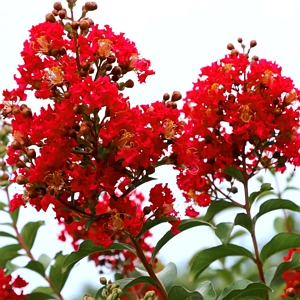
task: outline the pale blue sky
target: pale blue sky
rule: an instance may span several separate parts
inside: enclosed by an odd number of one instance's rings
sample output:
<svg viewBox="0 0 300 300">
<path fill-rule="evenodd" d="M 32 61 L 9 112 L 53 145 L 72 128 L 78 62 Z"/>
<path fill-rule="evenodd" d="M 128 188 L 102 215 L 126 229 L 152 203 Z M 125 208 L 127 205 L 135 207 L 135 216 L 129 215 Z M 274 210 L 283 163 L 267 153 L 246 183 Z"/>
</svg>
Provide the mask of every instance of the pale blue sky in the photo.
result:
<svg viewBox="0 0 300 300">
<path fill-rule="evenodd" d="M 163 93 L 178 90 L 183 94 L 192 87 L 192 82 L 196 80 L 200 68 L 224 56 L 227 52 L 226 47 L 227 43 L 231 42 L 237 45 L 236 39 L 241 36 L 248 47 L 251 39 L 257 39 L 258 45 L 251 53 L 276 62 L 283 67 L 283 74 L 292 78 L 297 86 L 300 87 L 300 36 L 299 32 L 300 24 L 300 0 L 188 0 L 184 1 L 170 0 L 154 0 L 150 1 L 126 0 L 97 1 L 99 9 L 88 16 L 101 25 L 109 24 L 117 32 L 125 32 L 126 36 L 136 42 L 137 47 L 143 56 L 152 61 L 152 68 L 156 71 L 156 75 L 148 77 L 146 84 L 138 85 L 133 89 L 128 91 L 133 103 L 139 104 L 151 102 L 162 98 Z M 15 0 L 13 1 L 2 1 L 0 12 L 0 38 L 1 42 L 0 59 L 0 90 L 15 87 L 13 79 L 17 65 L 22 62 L 19 55 L 22 48 L 23 41 L 27 38 L 30 27 L 44 20 L 44 15 L 52 10 L 53 1 L 45 0 Z M 172 261 L 181 262 L 185 256 L 189 258 L 196 250 L 200 248 L 204 240 L 209 240 L 207 236 L 209 230 L 193 230 L 183 239 L 163 249 L 161 256 L 164 262 Z M 51 216 L 46 218 L 48 226 L 42 229 L 38 237 L 39 247 L 33 248 L 37 256 L 43 251 L 51 256 L 61 248 L 62 244 L 56 242 L 55 226 Z M 66 299 L 72 299 L 74 286 L 78 287 L 86 280 L 93 284 L 98 285 L 98 275 L 91 264 L 84 269 L 77 268 L 63 292 Z M 160 177 L 162 181 L 170 181 L 174 189 L 174 179 L 167 169 L 160 169 Z M 22 213 L 32 220 L 44 219 L 45 215 L 36 215 L 31 209 Z M 186 249 L 179 247 L 192 241 L 192 245 Z M 78 1 L 78 9 L 83 5 L 85 1 Z M 208 243 L 214 244 L 216 239 L 212 238 Z M 31 99 L 33 103 L 39 100 Z"/>
</svg>

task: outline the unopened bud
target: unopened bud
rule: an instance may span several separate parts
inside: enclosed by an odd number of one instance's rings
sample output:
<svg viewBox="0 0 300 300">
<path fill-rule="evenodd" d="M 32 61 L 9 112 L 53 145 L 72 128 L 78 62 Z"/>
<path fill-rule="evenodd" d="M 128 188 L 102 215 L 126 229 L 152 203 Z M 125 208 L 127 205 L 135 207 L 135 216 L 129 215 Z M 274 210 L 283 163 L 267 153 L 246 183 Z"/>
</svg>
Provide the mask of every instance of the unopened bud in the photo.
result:
<svg viewBox="0 0 300 300">
<path fill-rule="evenodd" d="M 76 21 L 72 21 L 71 24 L 72 29 L 76 31 L 79 27 L 79 23 Z"/>
<path fill-rule="evenodd" d="M 133 88 L 134 84 L 133 80 L 130 79 L 125 82 L 125 87 L 128 88 Z"/>
<path fill-rule="evenodd" d="M 87 30 L 90 26 L 89 22 L 86 20 L 82 20 L 79 22 L 79 26 L 82 31 Z"/>
<path fill-rule="evenodd" d="M 92 19 L 88 18 L 87 21 L 89 22 L 90 26 L 94 25 L 94 21 Z"/>
<path fill-rule="evenodd" d="M 22 146 L 20 142 L 16 140 L 14 140 L 11 144 L 11 148 L 15 150 L 21 150 L 22 148 Z"/>
<path fill-rule="evenodd" d="M 84 71 L 88 71 L 90 66 L 90 63 L 86 61 L 85 61 L 81 63 L 81 67 Z"/>
<path fill-rule="evenodd" d="M 86 7 L 84 8 L 88 11 L 93 11 L 97 9 L 98 7 L 96 2 L 86 2 L 84 7 Z"/>
<path fill-rule="evenodd" d="M 145 215 L 147 215 L 151 213 L 152 211 L 150 207 L 149 206 L 145 206 L 143 209 L 144 216 Z"/>
<path fill-rule="evenodd" d="M 23 109 L 22 112 L 22 113 L 24 117 L 28 117 L 28 118 L 32 117 L 32 112 L 30 108 L 28 107 L 27 107 Z"/>
<path fill-rule="evenodd" d="M 239 53 L 239 51 L 235 49 L 232 49 L 231 51 L 231 55 L 238 55 Z"/>
<path fill-rule="evenodd" d="M 275 108 L 274 112 L 274 116 L 278 117 L 279 116 L 282 114 L 282 110 L 279 108 Z"/>
<path fill-rule="evenodd" d="M 172 94 L 171 101 L 175 102 L 180 100 L 181 98 L 182 100 L 182 96 L 180 92 L 178 91 L 174 91 Z"/>
<path fill-rule="evenodd" d="M 59 10 L 58 15 L 60 18 L 60 19 L 64 19 L 66 16 L 66 12 L 63 8 L 62 10 Z"/>
<path fill-rule="evenodd" d="M 295 297 L 296 295 L 296 293 L 294 289 L 292 288 L 288 288 L 286 291 L 286 295 L 290 297 Z"/>
<path fill-rule="evenodd" d="M 59 50 L 59 54 L 62 55 L 66 54 L 66 48 L 65 47 L 61 47 Z"/>
<path fill-rule="evenodd" d="M 228 51 L 229 50 L 231 50 L 235 49 L 234 45 L 231 43 L 230 42 L 227 46 Z"/>
<path fill-rule="evenodd" d="M 250 45 L 251 48 L 255 47 L 257 44 L 256 40 L 251 40 Z"/>
<path fill-rule="evenodd" d="M 17 161 L 15 165 L 16 165 L 17 168 L 22 168 L 26 167 L 26 165 L 23 161 L 19 160 L 20 161 Z"/>
<path fill-rule="evenodd" d="M 85 136 L 89 134 L 90 133 L 90 129 L 89 126 L 85 125 L 83 125 L 80 127 L 79 134 Z"/>
<path fill-rule="evenodd" d="M 31 159 L 35 159 L 36 157 L 36 151 L 33 149 L 29 149 L 27 152 L 27 157 Z"/>
<path fill-rule="evenodd" d="M 122 69 L 118 66 L 116 66 L 112 69 L 111 73 L 114 75 L 118 76 L 122 74 Z"/>
<path fill-rule="evenodd" d="M 61 2 L 56 2 L 53 4 L 53 8 L 58 11 L 62 10 L 63 7 L 62 6 Z"/>
<path fill-rule="evenodd" d="M 55 16 L 51 13 L 47 13 L 49 14 L 46 14 L 45 18 L 46 22 L 48 22 L 55 23 L 56 21 Z"/>
<path fill-rule="evenodd" d="M 102 285 L 106 285 L 107 283 L 107 279 L 104 277 L 100 277 L 100 279 L 99 280 Z"/>
<path fill-rule="evenodd" d="M 9 179 L 9 174 L 7 173 L 3 173 L 1 176 L 1 180 L 5 181 Z"/>
<path fill-rule="evenodd" d="M 252 61 L 258 61 L 259 59 L 259 57 L 255 55 L 252 57 Z"/>
<path fill-rule="evenodd" d="M 166 92 L 163 96 L 163 100 L 166 101 L 170 99 L 170 95 L 167 93 Z"/>
<path fill-rule="evenodd" d="M 240 37 L 236 40 L 240 43 L 244 42 L 242 41 L 244 40 Z"/>
<path fill-rule="evenodd" d="M 116 61 L 116 57 L 112 56 L 108 56 L 110 57 L 107 57 L 107 62 L 110 64 L 112 64 Z"/>
<path fill-rule="evenodd" d="M 18 175 L 16 179 L 16 183 L 17 183 L 21 185 L 25 184 L 29 182 L 28 178 L 23 175 Z"/>
</svg>

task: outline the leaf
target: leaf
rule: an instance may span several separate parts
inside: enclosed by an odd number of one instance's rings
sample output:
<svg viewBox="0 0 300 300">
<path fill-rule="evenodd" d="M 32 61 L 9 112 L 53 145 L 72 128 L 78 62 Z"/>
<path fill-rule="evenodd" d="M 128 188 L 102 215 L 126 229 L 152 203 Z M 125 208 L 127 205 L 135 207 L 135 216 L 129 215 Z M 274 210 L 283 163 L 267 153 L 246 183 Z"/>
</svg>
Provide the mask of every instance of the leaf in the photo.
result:
<svg viewBox="0 0 300 300">
<path fill-rule="evenodd" d="M 273 211 L 279 209 L 286 209 L 298 212 L 300 212 L 300 207 L 292 201 L 284 199 L 270 199 L 261 204 L 259 211 L 253 218 L 253 222 L 256 223 L 257 219 L 263 215 L 271 211 Z"/>
<path fill-rule="evenodd" d="M 24 241 L 24 243 L 27 249 L 31 249 L 34 243 L 38 229 L 43 225 L 45 224 L 44 221 L 37 221 L 35 222 L 29 222 L 26 224 L 24 226 L 21 231 L 21 235 Z"/>
<path fill-rule="evenodd" d="M 9 206 L 5 203 L 0 201 L 0 210 L 4 210 L 2 209 L 5 208 Z"/>
<path fill-rule="evenodd" d="M 8 261 L 10 261 L 19 256 L 21 256 L 22 255 L 17 252 L 20 250 L 21 250 L 21 246 L 18 244 L 13 244 L 11 245 L 7 245 L 1 248 L 0 249 L 0 268 L 2 268 L 3 269 Z"/>
<path fill-rule="evenodd" d="M 243 213 L 239 213 L 236 215 L 235 222 L 234 220 L 235 225 L 239 225 L 243 227 L 248 231 L 251 232 L 253 228 L 252 220 L 250 218 L 247 214 Z"/>
<path fill-rule="evenodd" d="M 98 252 L 104 252 L 112 250 L 126 250 L 136 255 L 134 248 L 126 244 L 120 243 L 113 243 L 109 246 L 111 247 L 106 248 L 102 246 L 95 246 L 92 240 L 87 240 L 83 242 L 82 242 L 78 250 L 79 251 L 73 252 L 69 255 L 67 257 L 63 264 L 63 268 L 62 271 L 65 272 L 69 270 L 71 268 L 78 262 L 85 257 L 86 257 L 91 254 Z"/>
<path fill-rule="evenodd" d="M 163 270 L 157 273 L 156 274 L 156 275 L 160 281 L 161 281 L 167 292 L 169 291 L 169 290 L 172 286 L 174 282 L 177 277 L 177 268 L 175 264 L 171 262 L 167 264 Z M 140 275 L 145 276 L 149 276 L 148 272 L 144 270 L 137 268 L 136 269 L 136 270 Z"/>
<path fill-rule="evenodd" d="M 45 275 L 45 271 L 44 267 L 40 262 L 36 261 L 29 261 L 27 265 L 23 267 L 29 269 L 36 272 L 42 276 L 43 278 Z"/>
<path fill-rule="evenodd" d="M 266 271 L 264 275 L 265 279 L 265 281 L 266 285 L 270 286 L 276 272 L 277 267 L 276 269 L 276 267 L 272 267 Z"/>
<path fill-rule="evenodd" d="M 162 217 L 164 218 L 153 219 L 155 220 L 150 220 L 145 223 L 143 227 L 139 233 L 136 237 L 138 239 L 146 232 L 152 228 L 162 223 L 171 221 L 175 221 L 178 219 L 174 217 Z"/>
<path fill-rule="evenodd" d="M 272 238 L 262 249 L 260 254 L 260 258 L 262 262 L 262 263 L 266 261 L 272 255 L 281 251 L 293 248 L 297 248 L 300 247 L 300 235 L 295 233 L 279 233 Z"/>
<path fill-rule="evenodd" d="M 16 270 L 20 268 L 21 267 L 17 265 L 12 263 L 11 261 L 8 261 L 5 266 L 6 270 L 5 275 L 9 275 Z"/>
<path fill-rule="evenodd" d="M 70 268 L 67 272 L 63 272 L 63 264 L 67 256 L 68 255 L 63 255 L 62 252 L 58 252 L 55 257 L 55 261 L 54 265 L 51 266 L 50 271 L 49 277 L 54 289 L 55 289 L 56 292 L 60 292 L 62 290 L 67 279 L 71 270 Z"/>
<path fill-rule="evenodd" d="M 202 282 L 198 287 L 196 291 L 200 293 L 203 297 L 203 299 L 208 300 L 215 300 L 217 296 L 215 291 L 210 281 L 204 281 L 206 282 Z"/>
<path fill-rule="evenodd" d="M 216 226 L 216 230 L 215 232 L 217 236 L 220 240 L 222 243 L 222 244 L 226 245 L 228 242 L 232 231 L 234 226 L 234 224 L 230 222 L 222 222 L 224 223 L 220 223 Z"/>
<path fill-rule="evenodd" d="M 58 299 L 54 296 L 50 295 L 39 292 L 35 292 L 37 293 L 26 294 L 26 299 L 29 300 L 43 300 L 54 299 Z"/>
<path fill-rule="evenodd" d="M 219 201 L 213 201 L 210 205 L 204 217 L 204 221 L 209 222 L 213 219 L 216 214 L 226 209 L 233 208 L 233 207 L 237 208 L 238 206 L 231 202 L 222 200 L 217 200 Z"/>
<path fill-rule="evenodd" d="M 230 243 L 234 238 L 235 238 L 239 237 L 247 233 L 243 230 L 239 230 L 237 231 L 232 235 L 231 236 L 229 240 Z"/>
<path fill-rule="evenodd" d="M 8 237 L 18 240 L 17 237 L 9 233 L 2 231 L 0 231 L 0 236 L 4 237 Z"/>
<path fill-rule="evenodd" d="M 273 189 L 270 183 L 264 183 L 260 186 L 260 190 L 255 192 L 251 193 L 249 197 L 249 201 L 250 205 L 262 194 L 271 190 L 273 190 Z"/>
<path fill-rule="evenodd" d="M 235 282 L 234 282 L 225 288 L 220 295 L 217 300 L 241 300 L 243 296 L 244 297 L 250 297 L 248 296 L 254 297 L 258 299 L 266 299 L 266 294 L 268 291 L 272 291 L 269 287 L 262 283 L 254 282 L 252 282 L 248 280 L 239 280 Z"/>
<path fill-rule="evenodd" d="M 204 300 L 203 296 L 199 293 L 200 292 L 194 291 L 192 292 L 183 287 L 179 285 L 174 285 L 170 290 L 168 294 L 168 299 L 177 300 Z"/>
<path fill-rule="evenodd" d="M 203 225 L 212 227 L 210 228 L 215 228 L 209 223 L 201 220 L 195 219 L 185 219 L 187 220 L 183 220 L 178 226 L 178 230 L 181 232 L 182 232 L 188 229 L 198 226 L 202 226 Z M 152 253 L 151 263 L 153 263 L 156 255 L 165 244 L 177 235 L 173 234 L 171 230 L 165 233 L 165 234 L 157 243 Z"/>
<path fill-rule="evenodd" d="M 225 167 L 227 168 L 223 169 L 223 172 L 229 175 L 243 183 L 244 183 L 244 179 L 243 175 L 241 171 L 234 167 Z"/>
<path fill-rule="evenodd" d="M 295 270 L 300 271 L 300 253 L 298 252 L 294 252 L 290 261 L 281 263 L 277 268 L 275 273 L 273 275 L 271 282 L 272 282 L 278 277 L 288 270 Z"/>
<path fill-rule="evenodd" d="M 10 212 L 10 216 L 13 222 L 13 224 L 17 225 L 16 224 L 18 219 L 20 208 L 16 208 L 14 212 Z"/>
<path fill-rule="evenodd" d="M 38 262 L 40 262 L 43 266 L 45 271 L 47 269 L 49 265 L 52 260 L 48 255 L 44 254 L 43 254 L 38 258 Z"/>
<path fill-rule="evenodd" d="M 197 277 L 213 262 L 219 259 L 229 256 L 245 256 L 249 258 L 254 261 L 255 260 L 253 254 L 248 250 L 240 246 L 239 246 L 232 244 L 228 244 L 225 246 L 226 245 L 221 245 L 207 249 L 204 250 L 198 253 L 195 257 L 191 263 L 190 277 L 193 279 L 193 278 Z"/>
</svg>

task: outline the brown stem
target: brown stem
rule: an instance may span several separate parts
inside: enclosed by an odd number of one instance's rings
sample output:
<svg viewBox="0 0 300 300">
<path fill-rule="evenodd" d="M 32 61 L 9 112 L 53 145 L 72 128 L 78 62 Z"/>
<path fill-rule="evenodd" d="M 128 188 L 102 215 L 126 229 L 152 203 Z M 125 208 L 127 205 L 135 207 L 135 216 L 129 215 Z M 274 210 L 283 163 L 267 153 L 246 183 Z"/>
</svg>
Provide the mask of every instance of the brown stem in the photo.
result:
<svg viewBox="0 0 300 300">
<path fill-rule="evenodd" d="M 13 227 L 15 231 L 16 235 L 16 236 L 21 247 L 25 250 L 26 254 L 32 261 L 36 261 L 30 250 L 26 245 L 23 238 L 20 233 L 17 227 L 16 223 L 13 223 Z M 44 273 L 44 278 L 49 284 L 54 293 L 58 296 L 59 300 L 64 300 L 64 299 L 60 292 L 56 290 L 51 281 L 49 277 L 45 274 Z M 6 186 L 5 190 L 8 201 L 10 201 L 9 192 L 8 193 L 8 189 Z"/>
<path fill-rule="evenodd" d="M 260 259 L 260 255 L 257 241 L 255 231 L 255 225 L 252 221 L 252 228 L 250 232 L 254 249 L 255 255 L 255 263 L 256 263 L 260 279 L 265 285 L 265 280 L 262 263 Z M 244 186 L 245 206 L 246 214 L 247 212 L 248 217 L 252 220 L 250 209 L 251 209 L 249 201 L 248 184 L 248 180 L 245 165 L 244 168 L 244 177 L 245 181 Z M 266 294 L 266 300 L 269 300 L 269 295 L 267 291 Z"/>
<path fill-rule="evenodd" d="M 155 286 L 159 291 L 164 300 L 168 300 L 168 296 L 166 291 L 159 279 L 158 279 L 156 275 L 144 254 L 143 250 L 142 250 L 138 241 L 134 237 L 130 235 L 130 238 L 137 253 L 138 258 L 139 258 L 146 270 L 150 276 L 155 282 Z"/>
</svg>

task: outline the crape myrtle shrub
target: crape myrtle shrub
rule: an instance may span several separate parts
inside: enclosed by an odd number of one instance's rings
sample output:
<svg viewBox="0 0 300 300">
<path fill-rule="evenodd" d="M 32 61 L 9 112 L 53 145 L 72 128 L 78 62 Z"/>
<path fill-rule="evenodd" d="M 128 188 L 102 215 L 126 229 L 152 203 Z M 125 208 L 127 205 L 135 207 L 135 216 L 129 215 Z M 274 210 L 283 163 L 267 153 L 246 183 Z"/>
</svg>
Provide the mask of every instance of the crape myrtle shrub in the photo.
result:
<svg viewBox="0 0 300 300">
<path fill-rule="evenodd" d="M 4 147 L 2 157 L 8 156 L 2 164 L 2 180 L 8 192 L 8 179 L 24 187 L 24 192 L 14 194 L 8 205 L 1 203 L 1 210 L 11 215 L 16 242 L 0 249 L 4 255 L 0 267 L 2 299 L 64 299 L 61 292 L 70 271 L 77 261 L 87 256 L 102 268 L 107 267 L 121 272 L 118 282 L 111 282 L 102 277 L 100 281 L 103 286 L 94 296 L 84 295 L 85 299 L 185 299 L 241 299 L 249 296 L 268 300 L 271 293 L 270 284 L 281 275 L 287 283 L 282 298 L 290 296 L 295 299 L 300 291 L 298 257 L 300 236 L 289 229 L 276 235 L 260 249 L 256 237 L 256 220 L 268 212 L 277 209 L 300 211 L 297 204 L 273 192 L 270 184 L 264 182 L 259 191 L 250 192 L 248 182 L 262 170 L 271 170 L 273 174 L 285 172 L 287 164 L 299 166 L 299 92 L 290 78 L 281 75 L 281 68 L 276 63 L 250 55 L 250 50 L 257 45 L 254 39 L 247 50 L 240 37 L 241 53 L 231 44 L 227 45 L 230 54 L 202 69 L 192 88 L 182 100 L 181 92 L 165 93 L 160 101 L 133 107 L 122 91 L 134 87 L 136 81 L 143 84 L 149 75 L 154 74 L 149 61 L 141 56 L 136 47 L 123 33 L 117 34 L 107 25 L 101 29 L 89 16 L 89 12 L 97 9 L 97 2 L 85 2 L 78 20 L 72 12 L 77 0 L 67 0 L 68 10 L 59 2 L 54 3 L 52 12 L 47 14 L 45 22 L 33 26 L 21 52 L 23 60 L 15 77 L 17 87 L 12 90 L 4 90 L 1 110 L 3 118 L 11 124 L 12 136 L 9 144 L 6 132 L 2 141 Z M 156 254 L 176 234 L 195 226 L 211 226 L 222 243 L 218 246 L 200 251 L 191 262 L 190 277 L 195 281 L 213 261 L 232 255 L 245 257 L 256 266 L 256 277 L 253 282 L 241 276 L 217 295 L 211 282 L 201 282 L 194 292 L 174 283 L 176 276 L 176 266 L 171 262 L 159 273 L 156 267 Z M 57 220 L 64 227 L 58 238 L 64 242 L 67 236 L 71 237 L 75 252 L 69 255 L 57 254 L 51 267 L 44 257 L 36 260 L 31 252 L 36 233 L 41 223 L 28 222 L 19 233 L 16 223 L 19 207 L 34 206 L 37 211 L 53 209 Z M 170 164 L 177 173 L 177 184 L 184 197 L 185 211 L 181 216 L 176 209 L 174 196 L 167 184 L 155 183 L 146 198 L 137 188 L 143 184 L 153 180 L 156 167 Z M 30 261 L 25 267 L 42 275 L 50 286 L 25 295 L 21 289 L 28 283 L 19 277 L 13 277 L 11 260 L 25 252 Z M 231 233 L 236 225 L 242 226 L 251 237 L 253 247 L 251 251 L 233 243 Z M 173 226 L 154 247 L 150 242 L 150 228 L 167 221 Z M 212 224 L 213 216 L 227 208 L 240 208 L 233 223 Z M 290 250 L 282 263 L 266 271 L 266 260 L 274 254 L 283 250 Z M 26 103 L 28 91 L 39 101 L 51 100 L 35 114 Z M 251 210 L 254 201 L 267 194 L 278 195 L 264 202 L 255 216 Z M 199 218 L 199 207 L 208 207 L 207 213 Z M 237 185 L 242 186 L 243 196 L 239 198 Z M 137 264 L 142 265 L 144 270 L 136 269 Z M 1 233 L 8 238 L 10 233 Z"/>
</svg>

